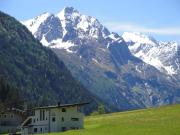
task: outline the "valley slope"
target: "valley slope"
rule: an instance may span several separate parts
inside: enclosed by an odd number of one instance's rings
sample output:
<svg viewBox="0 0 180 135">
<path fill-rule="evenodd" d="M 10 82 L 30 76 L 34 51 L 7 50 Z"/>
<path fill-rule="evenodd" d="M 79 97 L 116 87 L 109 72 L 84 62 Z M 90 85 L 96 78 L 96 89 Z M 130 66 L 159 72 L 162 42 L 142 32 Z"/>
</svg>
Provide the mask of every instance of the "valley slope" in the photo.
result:
<svg viewBox="0 0 180 135">
<path fill-rule="evenodd" d="M 101 115 L 86 117 L 85 120 L 85 128 L 81 130 L 77 130 L 67 131 L 63 133 L 60 134 L 65 135 L 179 135 L 180 133 L 180 119 L 179 115 L 180 111 L 180 105 L 173 105 L 169 106 L 166 106 L 155 108 L 146 109 L 131 111 L 116 113 Z M 58 135 L 61 133 L 51 133 L 47 135 Z"/>
</svg>

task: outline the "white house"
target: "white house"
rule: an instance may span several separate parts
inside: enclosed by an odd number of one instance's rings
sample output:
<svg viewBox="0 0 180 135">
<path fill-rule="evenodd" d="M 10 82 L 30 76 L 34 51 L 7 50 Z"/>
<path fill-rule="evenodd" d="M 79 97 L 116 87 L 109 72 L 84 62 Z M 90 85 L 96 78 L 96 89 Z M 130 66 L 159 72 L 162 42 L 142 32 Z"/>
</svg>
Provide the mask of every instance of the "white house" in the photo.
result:
<svg viewBox="0 0 180 135">
<path fill-rule="evenodd" d="M 25 111 L 15 108 L 10 108 L 12 109 L 8 109 L 4 111 L 1 111 L 0 114 L 0 134 L 3 133 L 12 133 L 17 131 L 21 129 L 20 128 L 22 123 L 26 118 L 26 116 L 27 116 Z"/>
<path fill-rule="evenodd" d="M 51 106 L 39 107 L 32 109 L 33 111 L 33 115 L 29 117 L 22 123 L 21 128 L 21 134 L 23 135 L 39 133 L 58 132 L 64 131 L 72 129 L 82 129 L 83 127 L 83 121 L 84 115 L 81 111 L 81 106 L 82 106 L 89 103 L 80 103 L 78 104 L 65 104 L 63 105 L 59 104 L 55 106 Z"/>
</svg>

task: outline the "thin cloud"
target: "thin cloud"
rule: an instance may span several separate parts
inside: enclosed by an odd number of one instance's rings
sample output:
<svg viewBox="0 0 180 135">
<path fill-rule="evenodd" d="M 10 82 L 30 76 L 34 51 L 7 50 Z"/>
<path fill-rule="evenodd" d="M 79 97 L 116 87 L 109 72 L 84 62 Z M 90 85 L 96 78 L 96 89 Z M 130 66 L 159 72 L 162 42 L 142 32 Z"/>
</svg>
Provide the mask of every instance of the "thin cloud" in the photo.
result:
<svg viewBox="0 0 180 135">
<path fill-rule="evenodd" d="M 141 26 L 135 24 L 125 23 L 121 23 L 107 22 L 109 23 L 105 23 L 105 26 L 109 28 L 111 31 L 122 32 L 137 32 L 148 33 L 152 33 L 162 35 L 180 35 L 180 26 L 178 27 L 173 27 L 157 28 L 149 28 Z"/>
</svg>

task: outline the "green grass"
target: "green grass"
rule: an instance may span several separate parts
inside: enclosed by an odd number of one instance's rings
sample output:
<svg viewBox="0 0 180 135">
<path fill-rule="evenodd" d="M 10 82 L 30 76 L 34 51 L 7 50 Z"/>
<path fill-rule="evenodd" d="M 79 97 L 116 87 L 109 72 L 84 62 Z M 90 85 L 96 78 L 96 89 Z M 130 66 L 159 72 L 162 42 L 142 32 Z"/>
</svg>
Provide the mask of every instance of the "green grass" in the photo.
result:
<svg viewBox="0 0 180 135">
<path fill-rule="evenodd" d="M 85 129 L 81 130 L 62 132 L 64 133 L 52 133 L 49 135 L 180 135 L 180 105 L 173 105 L 171 106 L 167 106 L 151 109 L 136 110 L 134 111 L 115 113 L 96 116 L 90 116 L 85 118 Z"/>
</svg>

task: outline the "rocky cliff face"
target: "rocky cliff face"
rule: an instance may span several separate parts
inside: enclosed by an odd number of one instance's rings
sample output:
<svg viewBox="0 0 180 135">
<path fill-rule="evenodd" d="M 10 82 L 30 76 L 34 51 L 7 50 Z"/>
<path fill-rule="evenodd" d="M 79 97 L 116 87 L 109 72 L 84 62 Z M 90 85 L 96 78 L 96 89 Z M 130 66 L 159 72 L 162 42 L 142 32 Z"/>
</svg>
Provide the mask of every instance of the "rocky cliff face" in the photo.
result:
<svg viewBox="0 0 180 135">
<path fill-rule="evenodd" d="M 55 15 L 47 13 L 41 15 L 33 19 L 23 22 L 36 38 L 40 40 L 43 45 L 52 49 L 57 55 L 57 56 L 63 60 L 76 79 L 77 79 L 89 90 L 99 97 L 118 109 L 123 110 L 153 106 L 158 106 L 158 105 L 175 103 L 179 102 L 179 87 L 175 80 L 170 76 L 161 72 L 154 67 L 144 62 L 140 59 L 131 54 L 127 44 L 130 42 L 125 42 L 123 38 L 116 33 L 111 32 L 106 28 L 96 19 L 89 16 L 83 15 L 73 8 L 71 7 L 66 7 L 59 13 Z"/>
<path fill-rule="evenodd" d="M 157 41 L 153 38 L 139 33 L 131 33 L 125 32 L 123 35 L 123 37 L 127 44 L 129 48 L 133 55 L 139 58 L 145 62 L 153 66 L 159 70 L 161 72 L 170 75 L 175 75 L 179 73 L 180 69 L 179 70 L 180 62 L 180 57 L 179 53 L 180 51 L 180 47 L 177 42 L 163 42 Z"/>
<path fill-rule="evenodd" d="M 46 105 L 57 104 L 57 102 L 65 103 L 69 103 L 90 102 L 90 104 L 85 107 L 85 112 L 89 113 L 97 109 L 98 105 L 101 104 L 105 106 L 106 110 L 111 111 L 117 110 L 116 108 L 112 108 L 109 103 L 104 101 L 100 99 L 94 94 L 88 90 L 78 81 L 74 78 L 65 65 L 62 60 L 58 58 L 54 52 L 48 48 L 44 47 L 37 39 L 35 39 L 28 29 L 15 19 L 6 14 L 0 12 L 0 60 L 1 58 L 0 65 L 0 105 L 2 108 L 2 103 L 8 107 L 14 107 L 14 105 L 20 107 L 25 102 L 32 107 L 33 106 L 41 106 Z"/>
</svg>

